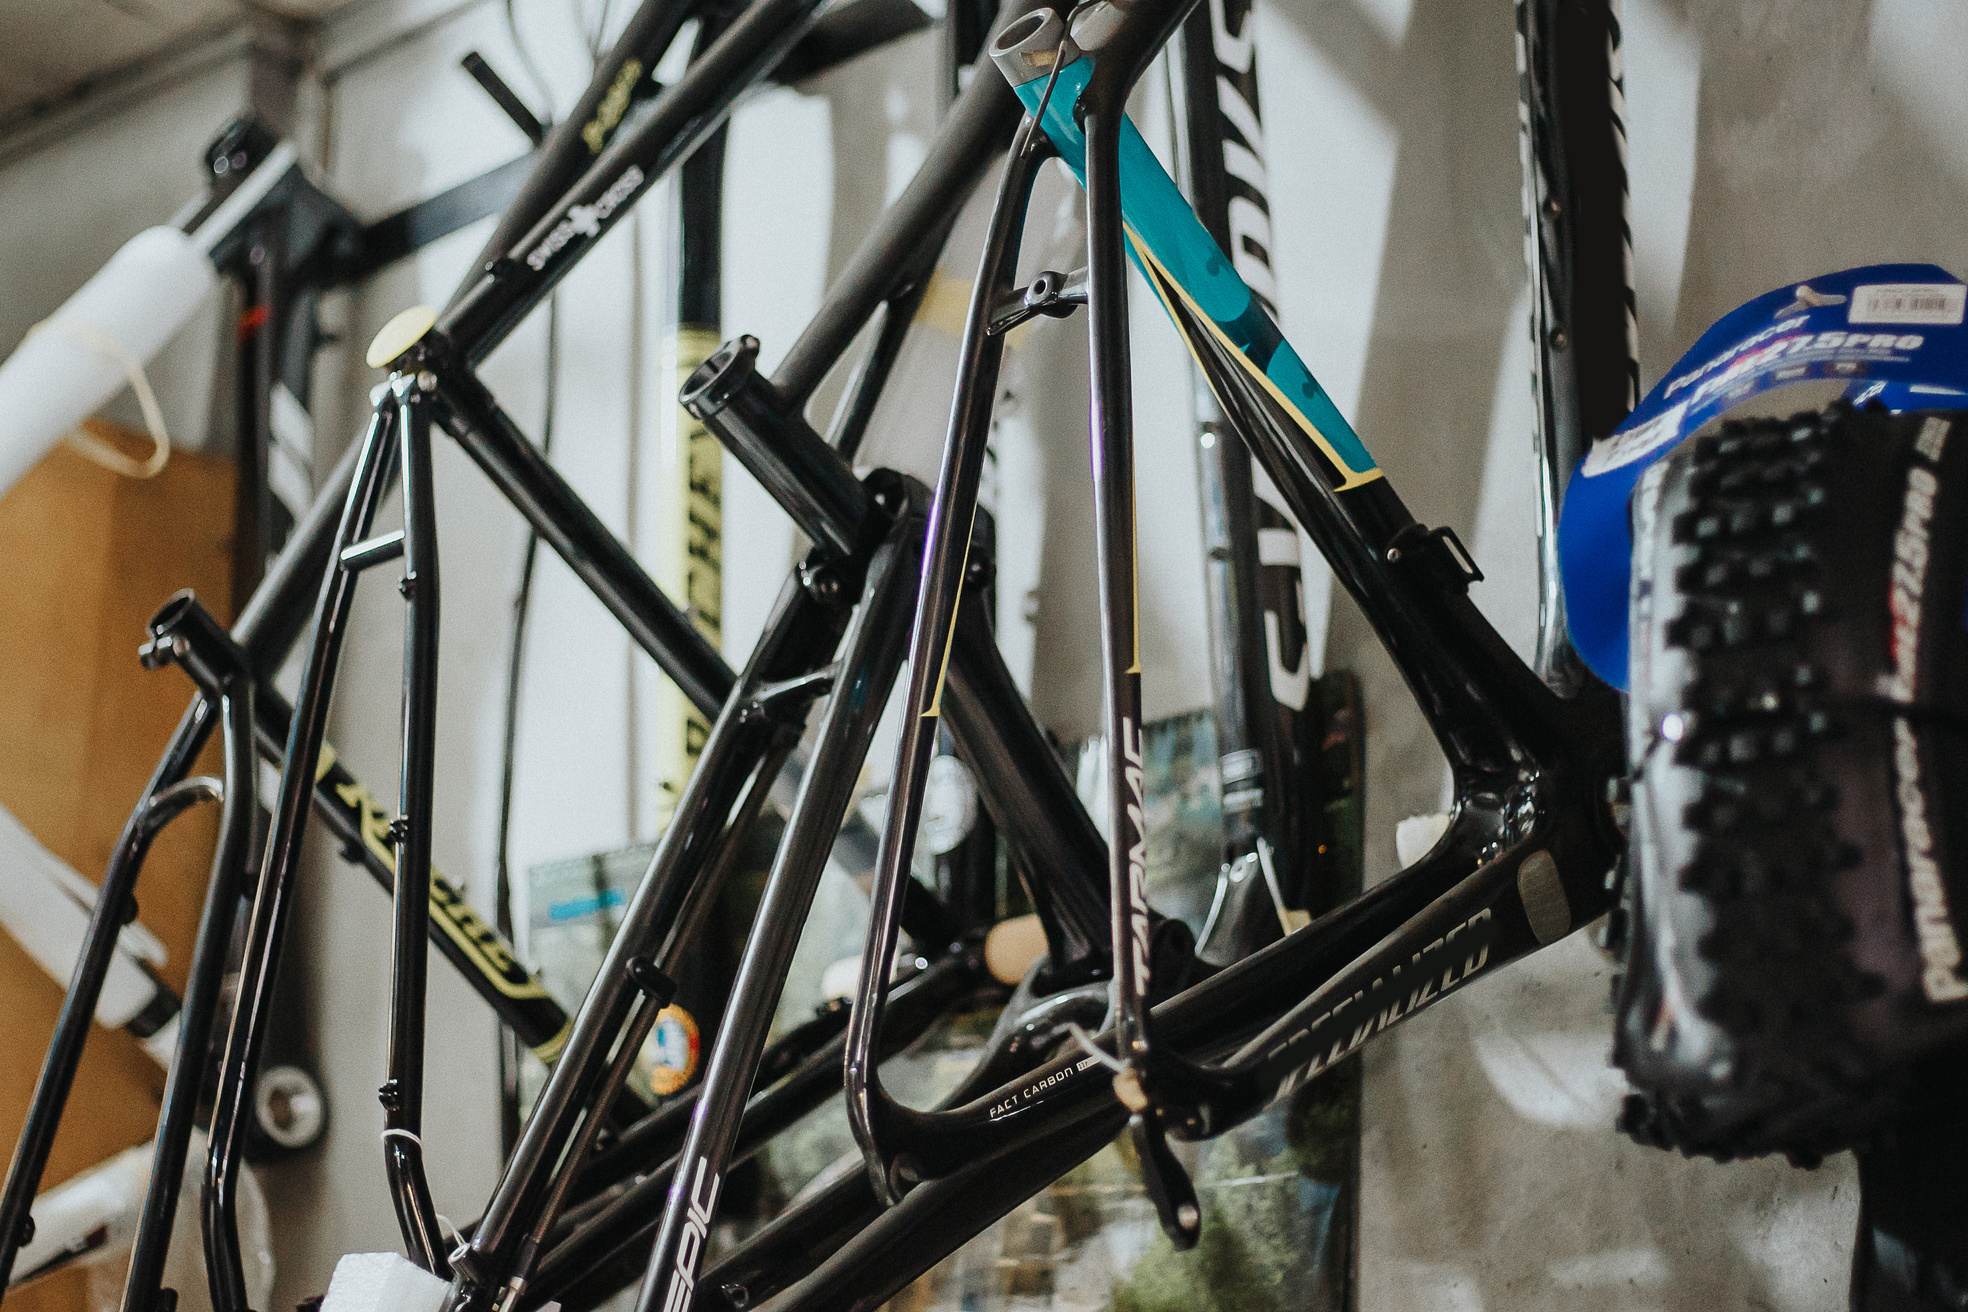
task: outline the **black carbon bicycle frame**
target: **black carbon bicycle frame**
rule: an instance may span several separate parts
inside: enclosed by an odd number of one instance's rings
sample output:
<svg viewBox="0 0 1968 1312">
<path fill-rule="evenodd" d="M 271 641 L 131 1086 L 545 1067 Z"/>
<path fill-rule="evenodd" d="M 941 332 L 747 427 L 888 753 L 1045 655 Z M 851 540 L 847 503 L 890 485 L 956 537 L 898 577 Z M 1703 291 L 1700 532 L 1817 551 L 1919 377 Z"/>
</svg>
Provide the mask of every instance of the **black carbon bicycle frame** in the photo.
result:
<svg viewBox="0 0 1968 1312">
<path fill-rule="evenodd" d="M 438 1253 L 415 1150 L 415 1058 L 393 1055 L 392 1181 L 414 1256 L 434 1269 L 456 1268 L 452 1308 L 537 1302 L 528 1276 L 554 1267 L 557 1210 L 587 1222 L 568 1182 L 607 1184 L 601 1126 L 631 1053 L 666 996 L 667 974 L 733 845 L 786 758 L 812 699 L 832 693 L 816 762 L 850 774 L 900 657 L 895 636 L 923 493 L 890 474 L 856 480 L 838 451 L 805 427 L 798 411 L 877 309 L 887 318 L 836 440 L 851 449 L 951 215 L 1022 115 L 1002 80 L 983 68 L 959 98 L 917 178 L 879 223 L 768 383 L 736 343 L 705 369 L 697 412 L 765 482 L 814 541 L 745 672 L 735 677 L 506 416 L 471 370 L 664 170 L 716 128 L 744 88 L 768 74 L 815 18 L 816 0 L 756 0 L 673 85 L 626 119 L 553 205 L 522 197 L 500 228 L 518 233 L 402 359 L 365 444 L 344 462 L 233 632 L 240 659 L 224 687 L 205 679 L 110 868 L 42 1086 L 55 1091 L 52 1115 L 39 1095 L 0 1209 L 0 1269 L 11 1263 L 103 970 L 157 811 L 184 775 L 219 711 L 236 745 L 244 722 L 277 733 L 237 690 L 240 668 L 261 679 L 297 636 L 308 582 L 321 579 L 307 676 L 286 733 L 288 764 L 315 764 L 348 588 L 359 569 L 408 553 L 411 600 L 436 559 L 423 435 L 434 422 L 453 436 L 716 727 L 486 1214 L 456 1253 Z M 1421 863 L 1284 940 L 1153 1006 L 1125 967 L 1119 980 L 1123 1075 L 1147 1095 L 1132 1115 L 1139 1142 L 1157 1159 L 1161 1134 L 1214 1134 L 1447 990 L 1592 918 L 1610 899 L 1605 873 L 1619 844 L 1603 784 L 1619 771 L 1618 722 L 1603 688 L 1561 701 L 1518 662 L 1470 604 L 1460 553 L 1410 519 L 1384 480 L 1345 492 L 1295 426 L 1194 323 L 1183 325 L 1228 421 L 1253 449 L 1408 677 L 1454 768 L 1458 809 L 1447 836 Z M 642 1310 L 675 1306 L 678 1273 L 700 1306 L 744 1306 L 787 1284 L 783 1307 L 871 1306 L 1127 1123 L 1101 1051 L 1052 1058 L 1052 1034 L 982 1068 L 1012 1083 L 966 1089 L 946 1113 L 890 1107 L 872 1135 L 858 1123 L 873 1171 L 847 1176 L 695 1280 L 716 1183 L 762 1105 L 843 1047 L 851 1108 L 871 1125 L 881 1025 L 858 1018 L 844 1046 L 818 1042 L 769 1090 L 759 1068 L 764 1019 L 846 797 L 839 779 L 810 772 L 683 1146 L 668 1162 L 669 1193 Z M 958 460 L 938 483 L 922 586 L 950 588 L 950 623 L 925 652 L 949 659 L 943 708 L 979 775 L 987 806 L 1030 871 L 1063 1007 L 1080 1006 L 1127 942 L 1125 861 L 1101 843 L 1003 670 L 985 627 L 948 584 L 970 547 Z M 1189 6 L 1182 0 L 1138 0 L 1108 44 L 1088 95 L 1090 300 L 1108 641 L 1113 728 L 1140 721 L 1117 663 L 1133 604 L 1116 563 L 1130 556 L 1126 318 L 1113 148 L 1125 93 Z M 405 817 L 390 828 L 411 880 L 398 895 L 393 1053 L 420 1024 L 428 832 L 426 729 L 434 692 L 434 605 L 413 614 L 406 659 Z M 247 946 L 250 980 L 230 1029 L 219 1107 L 235 1106 L 248 1081 L 301 831 L 319 791 L 315 769 L 286 769 Z M 974 449 L 995 378 L 989 351 L 1025 200 L 1022 184 L 1003 193 L 994 226 L 1014 233 L 988 252 L 965 350 L 977 361 L 955 403 L 951 451 Z M 218 1307 L 243 1309 L 223 1187 L 239 1146 L 237 1117 L 214 1125 L 208 1254 Z M 397 462 L 413 467 L 405 535 L 364 537 Z M 889 834 L 874 942 L 890 942 L 908 903 L 889 876 L 913 835 Z M 856 1007 L 872 1018 L 888 990 L 888 957 L 877 954 Z M 250 794 L 237 748 L 228 751 L 228 815 Z M 244 878 L 246 855 L 223 843 L 214 888 Z M 912 815 L 916 780 L 903 762 L 890 815 Z M 630 31 L 663 31 L 672 6 L 651 0 Z M 565 124 L 538 175 L 575 156 Z M 877 1192 L 923 1181 L 877 1220 Z M 676 1140 L 672 1125 L 646 1136 L 645 1161 Z M 976 980 L 960 949 L 938 979 Z"/>
<path fill-rule="evenodd" d="M 921 1114 L 894 1104 L 851 1050 L 848 1101 L 876 1192 L 892 1197 L 909 1182 L 965 1173 L 1057 1130 L 1073 1105 L 1096 1106 L 1112 1095 L 1126 1105 L 1151 1195 L 1178 1247 L 1194 1242 L 1198 1211 L 1186 1180 L 1159 1140 L 1166 1130 L 1191 1138 L 1219 1133 L 1395 1022 L 1482 971 L 1565 935 L 1609 907 L 1619 843 L 1607 787 L 1621 771 L 1616 698 L 1597 684 L 1561 700 L 1512 654 L 1466 597 L 1474 569 L 1445 533 L 1415 524 L 1384 477 L 1341 492 L 1337 473 L 1174 286 L 1156 285 L 1235 430 L 1248 442 L 1401 668 L 1451 764 L 1456 800 L 1450 831 L 1419 864 L 1269 950 L 1227 969 L 1193 992 L 1234 991 L 1234 980 L 1291 977 L 1300 1000 L 1267 1023 L 1262 1011 L 1215 1010 L 1215 1032 L 1243 1036 L 1227 1064 L 1205 1067 L 1159 1049 L 1149 1025 L 1190 995 L 1149 1012 L 1142 954 L 1129 961 L 1122 913 L 1131 885 L 1118 842 L 1111 855 L 1118 1021 L 1105 1053 L 1070 1051 L 1027 1080 L 953 1111 Z M 1116 781 L 1110 833 L 1130 836 L 1138 828 L 1122 786 L 1140 713 L 1133 657 L 1132 494 L 1123 241 L 1119 210 L 1118 125 L 1128 90 L 1188 6 L 1134 3 L 1104 42 L 1077 112 L 1086 134 L 1095 479 L 1100 509 L 1110 777 Z M 935 516 L 965 517 L 967 490 L 953 460 L 973 434 L 975 398 L 995 385 L 988 373 L 962 378 Z M 890 890 L 912 843 L 911 791 L 922 781 L 906 740 L 898 760 L 880 878 Z M 914 688 L 940 649 L 928 612 L 962 547 L 945 541 L 928 552 Z M 1016 252 L 1006 243 L 988 246 L 970 316 L 973 334 L 989 322 Z M 872 929 L 853 1033 L 872 1039 L 884 985 L 875 969 L 886 927 Z M 992 231 L 1013 231 L 1024 196 L 1007 185 Z M 786 1306 L 838 1306 L 838 1301 L 789 1297 Z"/>
</svg>

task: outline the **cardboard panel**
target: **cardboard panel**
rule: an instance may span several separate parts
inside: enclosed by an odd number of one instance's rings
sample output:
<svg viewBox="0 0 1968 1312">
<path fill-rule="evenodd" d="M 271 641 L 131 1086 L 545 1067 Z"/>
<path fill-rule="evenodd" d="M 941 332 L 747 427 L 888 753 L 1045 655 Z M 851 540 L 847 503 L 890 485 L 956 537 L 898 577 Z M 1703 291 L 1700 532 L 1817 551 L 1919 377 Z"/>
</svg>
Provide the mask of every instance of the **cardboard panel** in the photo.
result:
<svg viewBox="0 0 1968 1312">
<path fill-rule="evenodd" d="M 151 481 L 129 480 L 59 446 L 0 501 L 0 632 L 9 639 L 0 656 L 0 801 L 46 845 L 90 880 L 99 881 L 121 828 L 191 695 L 190 681 L 176 669 L 145 672 L 135 657 L 147 620 L 175 589 L 190 586 L 223 618 L 229 595 L 234 470 L 231 462 L 178 452 Z M 162 1071 L 127 1034 L 96 1029 L 88 1046 L 44 1182 L 45 1188 L 151 1136 L 163 1083 Z M 141 921 L 160 936 L 172 955 L 162 974 L 182 991 L 216 834 L 216 809 L 202 806 L 179 820 L 155 843 L 138 888 Z M 7 1002 L 0 1028 L 0 1142 L 12 1154 L 64 992 L 5 933 L 0 933 L 0 994 Z M 8 1298 L 9 1309 L 43 1312 L 84 1307 L 85 1285 L 79 1273 L 49 1279 Z M 220 772 L 215 746 L 200 760 L 200 772 Z"/>
</svg>

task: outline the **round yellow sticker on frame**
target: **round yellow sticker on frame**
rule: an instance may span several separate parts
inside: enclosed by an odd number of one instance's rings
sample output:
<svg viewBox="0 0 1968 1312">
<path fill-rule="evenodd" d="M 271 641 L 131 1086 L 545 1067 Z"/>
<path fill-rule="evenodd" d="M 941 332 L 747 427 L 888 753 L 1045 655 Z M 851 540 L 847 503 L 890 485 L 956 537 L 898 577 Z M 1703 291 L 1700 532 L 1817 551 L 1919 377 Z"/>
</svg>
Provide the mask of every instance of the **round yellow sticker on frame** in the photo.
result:
<svg viewBox="0 0 1968 1312">
<path fill-rule="evenodd" d="M 660 1096 L 672 1095 L 687 1086 L 696 1073 L 700 1055 L 700 1039 L 698 1027 L 692 1015 L 682 1007 L 672 1004 L 662 1010 L 642 1052 L 643 1059 L 649 1063 L 649 1080 L 653 1092 Z"/>
<path fill-rule="evenodd" d="M 436 322 L 436 313 L 431 307 L 419 305 L 404 310 L 393 317 L 380 329 L 368 347 L 365 357 L 367 365 L 373 369 L 386 366 L 399 357 L 425 335 Z"/>
</svg>

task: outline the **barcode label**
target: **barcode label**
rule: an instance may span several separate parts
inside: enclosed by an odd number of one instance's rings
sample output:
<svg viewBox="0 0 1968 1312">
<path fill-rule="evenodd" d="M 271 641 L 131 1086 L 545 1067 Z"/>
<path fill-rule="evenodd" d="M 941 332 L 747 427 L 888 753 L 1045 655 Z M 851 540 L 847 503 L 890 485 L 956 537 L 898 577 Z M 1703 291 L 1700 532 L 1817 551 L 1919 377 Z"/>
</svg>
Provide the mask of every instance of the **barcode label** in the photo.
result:
<svg viewBox="0 0 1968 1312">
<path fill-rule="evenodd" d="M 1854 288 L 1848 319 L 1849 324 L 1897 324 L 1958 325 L 1963 322 L 1964 308 L 1968 306 L 1968 286 L 1957 284 L 1881 284 Z"/>
<path fill-rule="evenodd" d="M 1638 460 L 1665 444 L 1681 437 L 1681 424 L 1690 404 L 1685 400 L 1660 415 L 1627 431 L 1596 441 L 1589 450 L 1583 464 L 1583 474 L 1587 477 L 1595 477 Z"/>
</svg>

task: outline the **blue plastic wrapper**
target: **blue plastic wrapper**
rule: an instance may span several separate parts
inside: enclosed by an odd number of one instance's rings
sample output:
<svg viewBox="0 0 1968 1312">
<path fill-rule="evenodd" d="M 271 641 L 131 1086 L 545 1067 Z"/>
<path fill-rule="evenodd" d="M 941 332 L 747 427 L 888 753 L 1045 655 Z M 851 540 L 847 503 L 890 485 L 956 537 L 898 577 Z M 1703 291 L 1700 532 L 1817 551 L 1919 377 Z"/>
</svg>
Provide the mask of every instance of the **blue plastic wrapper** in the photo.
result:
<svg viewBox="0 0 1968 1312">
<path fill-rule="evenodd" d="M 1627 684 L 1629 587 L 1633 546 L 1628 515 L 1629 496 L 1643 473 L 1711 419 L 1764 391 L 1807 380 L 1845 380 L 1845 396 L 1857 405 L 1877 401 L 1895 410 L 1968 408 L 1968 329 L 1963 323 L 1968 287 L 1937 265 L 1883 264 L 1852 269 L 1772 291 L 1734 310 L 1711 327 L 1611 435 L 1594 443 L 1568 484 L 1560 522 L 1560 560 L 1570 638 L 1590 669 L 1622 690 Z"/>
</svg>

